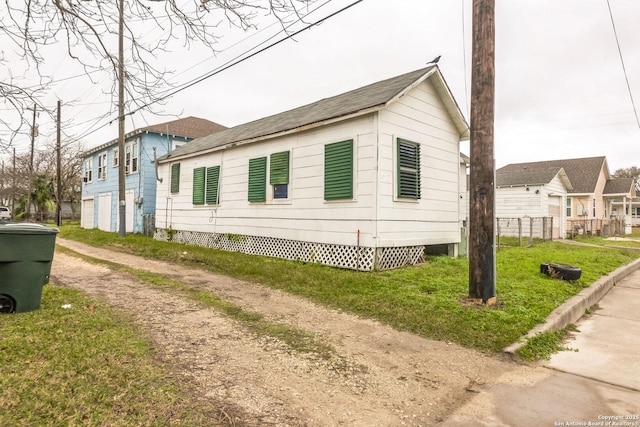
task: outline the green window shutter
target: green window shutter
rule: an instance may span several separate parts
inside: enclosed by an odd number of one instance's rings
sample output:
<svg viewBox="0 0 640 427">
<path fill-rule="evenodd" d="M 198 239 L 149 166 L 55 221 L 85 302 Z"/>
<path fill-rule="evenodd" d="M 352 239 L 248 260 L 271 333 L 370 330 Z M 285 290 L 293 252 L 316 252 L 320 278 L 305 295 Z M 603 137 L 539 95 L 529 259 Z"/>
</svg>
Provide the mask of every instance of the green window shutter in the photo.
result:
<svg viewBox="0 0 640 427">
<path fill-rule="evenodd" d="M 290 154 L 288 150 L 284 152 L 274 153 L 270 155 L 270 184 L 274 185 L 281 184 L 288 184 L 289 180 L 289 160 Z"/>
<path fill-rule="evenodd" d="M 204 204 L 205 194 L 205 167 L 201 167 L 193 170 L 193 201 L 192 201 L 194 205 L 200 205 Z"/>
<path fill-rule="evenodd" d="M 219 182 L 220 166 L 216 166 L 207 168 L 206 173 L 206 204 L 218 204 L 218 188 Z"/>
<path fill-rule="evenodd" d="M 248 200 L 251 202 L 262 202 L 266 200 L 266 175 L 267 157 L 262 157 L 261 158 L 249 159 L 248 193 Z"/>
<path fill-rule="evenodd" d="M 408 198 L 419 199 L 421 195 L 420 184 L 420 144 L 397 138 L 397 171 L 398 175 L 397 180 L 398 184 L 397 193 L 398 197 L 403 198 Z"/>
<path fill-rule="evenodd" d="M 324 200 L 349 199 L 353 198 L 353 139 L 341 142 L 325 145 L 324 184 Z"/>
<path fill-rule="evenodd" d="M 172 164 L 171 167 L 171 175 L 170 192 L 173 193 L 177 193 L 179 192 L 180 180 L 180 163 L 176 163 L 178 164 Z"/>
</svg>

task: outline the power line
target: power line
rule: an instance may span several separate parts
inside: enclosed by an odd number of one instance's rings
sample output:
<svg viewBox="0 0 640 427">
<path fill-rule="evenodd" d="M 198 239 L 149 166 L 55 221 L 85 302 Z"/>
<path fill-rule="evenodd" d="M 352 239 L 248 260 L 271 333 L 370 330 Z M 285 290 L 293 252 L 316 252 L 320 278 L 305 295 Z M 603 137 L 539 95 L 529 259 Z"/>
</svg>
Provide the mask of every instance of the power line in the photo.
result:
<svg viewBox="0 0 640 427">
<path fill-rule="evenodd" d="M 611 21 L 614 34 L 621 63 L 626 82 L 627 88 L 631 101 L 637 125 L 640 131 L 640 121 L 631 89 L 624 61 L 614 20 L 609 0 L 607 0 L 607 4 Z"/>
<path fill-rule="evenodd" d="M 174 95 L 183 91 L 242 62 L 279 44 L 314 26 L 318 25 L 325 21 L 350 8 L 364 0 L 359 0 L 313 23 L 308 25 L 304 28 L 293 33 L 243 58 L 242 56 L 262 45 L 295 24 L 307 17 L 329 3 L 334 0 L 327 0 L 327 1 L 306 14 L 295 22 L 266 40 L 238 55 L 213 71 L 191 80 L 180 87 L 172 91 L 125 114 L 125 116 L 130 116 L 147 107 L 167 99 Z M 116 121 L 117 117 L 92 130 L 88 130 L 74 140 L 77 141 L 90 135 L 100 130 Z M 254 34 L 233 45 L 234 46 L 254 36 Z M 102 119 L 96 120 L 96 124 Z M 199 64 L 204 63 L 202 60 Z"/>
<path fill-rule="evenodd" d="M 228 65 L 223 66 L 212 72 L 204 75 L 187 84 L 182 87 L 168 93 L 168 94 L 153 101 L 145 104 L 125 114 L 125 115 L 132 115 L 141 110 L 156 103 L 160 102 L 197 84 L 247 60 L 281 43 L 294 37 L 302 32 L 322 23 L 331 18 L 362 2 L 364 0 L 356 0 L 356 1 L 323 18 L 300 29 L 275 42 Z"/>
</svg>

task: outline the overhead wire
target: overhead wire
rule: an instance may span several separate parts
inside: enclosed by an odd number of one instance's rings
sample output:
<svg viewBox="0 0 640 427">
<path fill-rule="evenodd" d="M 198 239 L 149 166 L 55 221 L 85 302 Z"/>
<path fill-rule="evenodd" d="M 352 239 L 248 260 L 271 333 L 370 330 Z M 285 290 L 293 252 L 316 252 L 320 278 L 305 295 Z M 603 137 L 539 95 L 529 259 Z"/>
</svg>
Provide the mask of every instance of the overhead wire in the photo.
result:
<svg viewBox="0 0 640 427">
<path fill-rule="evenodd" d="M 152 105 L 163 101 L 197 84 L 247 60 L 287 40 L 291 39 L 297 35 L 332 18 L 341 13 L 362 2 L 364 0 L 358 0 L 310 24 L 299 30 L 289 34 L 281 39 L 266 46 L 246 56 L 243 56 L 275 37 L 287 29 L 280 30 L 280 32 L 255 46 L 238 55 L 213 71 L 205 74 L 192 80 L 150 102 L 144 104 L 125 114 L 125 116 L 131 116 L 139 111 Z M 116 117 L 96 128 L 86 131 L 81 135 L 75 138 L 74 142 L 78 141 L 108 126 L 117 120 Z M 327 0 L 326 2 L 306 14 L 295 22 L 297 23 L 333 0 Z M 103 118 L 96 119 L 96 124 L 103 119 Z M 244 40 L 253 36 L 249 36 Z"/>
<path fill-rule="evenodd" d="M 315 26 L 320 24 L 333 17 L 364 1 L 365 0 L 357 0 L 335 12 L 334 12 L 319 20 L 307 25 L 303 28 L 285 36 L 285 37 L 258 50 L 229 64 L 222 66 L 217 69 L 198 78 L 178 89 L 171 91 L 167 94 L 151 102 L 143 104 L 143 105 L 125 114 L 125 116 L 132 115 L 139 111 L 156 103 L 160 102 L 197 84 L 247 60 L 294 37 L 299 34 Z"/>
<path fill-rule="evenodd" d="M 631 102 L 633 108 L 634 114 L 639 131 L 640 129 L 640 121 L 634 99 L 629 80 L 619 40 L 618 33 L 616 27 L 615 22 L 611 8 L 610 2 L 611 1 L 607 0 L 607 4 L 613 30 L 616 42 L 617 48 L 626 82 L 627 89 Z"/>
</svg>

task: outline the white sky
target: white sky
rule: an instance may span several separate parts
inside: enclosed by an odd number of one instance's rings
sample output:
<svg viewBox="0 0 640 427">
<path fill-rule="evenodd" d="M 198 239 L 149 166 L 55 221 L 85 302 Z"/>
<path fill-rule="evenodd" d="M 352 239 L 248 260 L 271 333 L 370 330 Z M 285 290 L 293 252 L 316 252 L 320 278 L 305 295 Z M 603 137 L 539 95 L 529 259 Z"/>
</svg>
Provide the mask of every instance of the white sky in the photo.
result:
<svg viewBox="0 0 640 427">
<path fill-rule="evenodd" d="M 606 0 L 496 0 L 496 88 L 495 155 L 497 168 L 509 163 L 606 155 L 611 172 L 623 167 L 640 166 L 640 136 L 615 40 Z M 292 108 L 422 67 L 435 56 L 443 55 L 439 65 L 458 103 L 468 119 L 471 52 L 471 0 L 365 0 L 349 10 L 289 40 L 174 96 L 161 108 L 166 114 L 202 117 L 230 127 Z M 216 56 L 195 47 L 187 51 L 180 45 L 160 60 L 168 69 L 176 70 L 175 81 L 181 83 L 212 70 L 268 37 L 268 29 L 234 46 L 236 42 L 250 36 L 221 24 L 219 50 L 229 48 Z M 58 84 L 44 102 L 53 107 L 59 97 L 63 102 L 63 120 L 72 117 L 76 125 L 65 129 L 66 134 L 79 135 L 91 128 L 91 121 L 109 108 L 109 98 L 85 78 L 75 78 Z M 610 0 L 630 85 L 636 103 L 640 109 L 640 0 Z M 71 60 L 59 54 L 46 62 L 51 73 L 60 78 L 79 74 Z M 87 149 L 118 137 L 116 122 L 83 139 Z M 127 124 L 127 131 L 177 118 L 137 113 Z M 38 119 L 41 135 L 36 141 L 37 148 L 55 137 L 54 123 L 43 115 Z M 307 20 L 314 21 L 352 2 L 348 0 L 334 0 Z M 28 136 L 16 141 L 17 153 L 29 151 Z M 66 104 L 75 97 L 77 106 Z"/>
</svg>

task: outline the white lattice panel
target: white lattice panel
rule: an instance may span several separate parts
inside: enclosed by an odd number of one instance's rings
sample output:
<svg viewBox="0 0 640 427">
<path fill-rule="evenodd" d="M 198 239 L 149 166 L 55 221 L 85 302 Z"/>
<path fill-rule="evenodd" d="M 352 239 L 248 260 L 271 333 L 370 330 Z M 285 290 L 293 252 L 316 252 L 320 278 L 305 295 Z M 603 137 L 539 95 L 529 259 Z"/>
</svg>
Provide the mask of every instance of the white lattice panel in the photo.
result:
<svg viewBox="0 0 640 427">
<path fill-rule="evenodd" d="M 381 270 L 386 270 L 398 268 L 405 266 L 418 264 L 424 262 L 424 246 L 412 246 L 410 247 L 397 247 L 379 248 L 377 254 L 376 265 L 376 269 Z"/>
<path fill-rule="evenodd" d="M 157 240 L 168 241 L 170 236 L 173 242 L 188 244 L 249 254 L 266 256 L 304 262 L 315 262 L 326 265 L 363 271 L 382 270 L 393 269 L 424 262 L 424 246 L 377 248 L 336 245 L 296 241 L 276 238 L 266 237 L 184 231 L 173 231 L 169 233 L 163 229 L 157 229 L 153 237 Z"/>
</svg>

